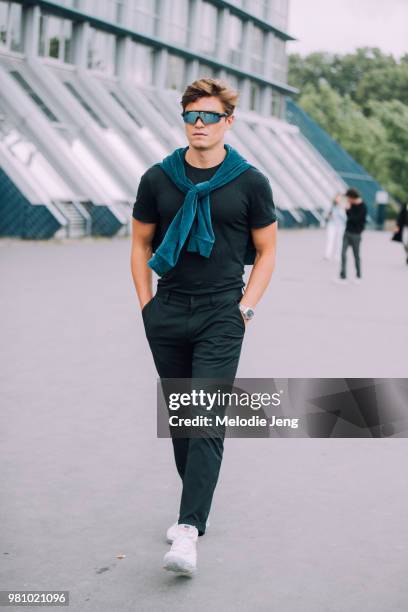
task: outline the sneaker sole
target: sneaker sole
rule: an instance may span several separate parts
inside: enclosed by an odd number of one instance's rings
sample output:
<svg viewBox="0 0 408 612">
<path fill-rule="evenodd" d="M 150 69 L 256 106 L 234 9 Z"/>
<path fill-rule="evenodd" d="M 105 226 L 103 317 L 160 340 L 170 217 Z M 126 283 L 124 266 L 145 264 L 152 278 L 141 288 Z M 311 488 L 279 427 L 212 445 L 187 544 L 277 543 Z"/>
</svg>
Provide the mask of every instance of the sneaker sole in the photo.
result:
<svg viewBox="0 0 408 612">
<path fill-rule="evenodd" d="M 180 560 L 176 557 L 170 557 L 164 562 L 163 568 L 168 571 L 172 571 L 178 574 L 190 577 L 196 573 L 196 568 L 186 566 L 180 563 Z"/>
</svg>

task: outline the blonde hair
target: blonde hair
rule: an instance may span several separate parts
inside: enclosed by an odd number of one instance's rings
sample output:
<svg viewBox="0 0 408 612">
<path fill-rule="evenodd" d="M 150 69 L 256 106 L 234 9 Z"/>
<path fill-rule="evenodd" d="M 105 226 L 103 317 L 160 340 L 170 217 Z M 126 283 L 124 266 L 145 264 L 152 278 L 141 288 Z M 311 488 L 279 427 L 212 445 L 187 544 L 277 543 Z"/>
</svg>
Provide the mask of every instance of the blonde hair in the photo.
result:
<svg viewBox="0 0 408 612">
<path fill-rule="evenodd" d="M 208 77 L 204 77 L 195 81 L 186 87 L 181 100 L 183 111 L 185 111 L 187 105 L 202 97 L 208 97 L 213 96 L 218 97 L 223 105 L 225 111 L 228 115 L 232 115 L 237 104 L 238 103 L 239 93 L 230 87 L 227 82 L 220 79 Z"/>
</svg>

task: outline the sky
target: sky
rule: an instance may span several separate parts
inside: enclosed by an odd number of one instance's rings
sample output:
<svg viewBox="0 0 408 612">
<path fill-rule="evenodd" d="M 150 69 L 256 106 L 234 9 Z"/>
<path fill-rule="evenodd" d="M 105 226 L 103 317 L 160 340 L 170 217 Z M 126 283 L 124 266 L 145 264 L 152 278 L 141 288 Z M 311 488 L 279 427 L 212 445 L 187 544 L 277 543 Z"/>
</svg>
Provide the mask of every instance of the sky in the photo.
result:
<svg viewBox="0 0 408 612">
<path fill-rule="evenodd" d="M 335 53 L 344 53 L 353 52 L 357 47 L 370 46 L 377 46 L 383 51 L 392 54 L 398 59 L 408 51 L 408 0 L 289 0 L 289 33 L 299 40 L 289 43 L 287 48 L 289 53 L 298 53 L 302 55 L 316 51 L 327 51 Z"/>
</svg>

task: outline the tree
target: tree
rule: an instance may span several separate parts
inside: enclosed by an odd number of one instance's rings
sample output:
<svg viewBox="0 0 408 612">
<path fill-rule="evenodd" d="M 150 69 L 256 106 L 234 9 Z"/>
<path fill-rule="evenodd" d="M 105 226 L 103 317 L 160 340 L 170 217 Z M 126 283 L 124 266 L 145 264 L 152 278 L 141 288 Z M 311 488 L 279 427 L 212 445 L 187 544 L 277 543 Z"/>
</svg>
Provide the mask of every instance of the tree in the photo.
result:
<svg viewBox="0 0 408 612">
<path fill-rule="evenodd" d="M 391 55 L 384 54 L 377 48 L 360 48 L 355 53 L 342 56 L 325 53 L 314 53 L 304 57 L 296 54 L 289 57 L 289 82 L 301 90 L 297 101 L 304 110 L 363 166 L 395 197 L 404 200 L 408 198 L 408 53 L 397 62 Z"/>
<path fill-rule="evenodd" d="M 362 165 L 372 174 L 380 179 L 386 179 L 387 175 L 383 172 L 382 147 L 387 137 L 386 131 L 377 117 L 366 117 L 358 106 L 349 95 L 341 96 L 325 82 L 321 82 L 316 88 L 312 85 L 307 86 L 299 100 L 300 106 L 345 149 Z"/>
<path fill-rule="evenodd" d="M 394 194 L 400 200 L 405 201 L 408 196 L 408 106 L 397 100 L 386 102 L 374 101 L 370 103 L 370 108 L 373 118 L 379 121 L 385 130 L 386 134 L 383 144 L 382 159 L 385 166 L 384 170 L 387 175 L 387 186 L 390 192 Z"/>
<path fill-rule="evenodd" d="M 403 103 L 408 101 L 408 60 L 407 63 L 402 63 L 393 67 L 376 69 L 370 71 L 363 76 L 356 89 L 356 100 L 367 114 L 369 111 L 369 103 L 371 100 L 384 101 L 389 101 L 395 99 Z"/>
<path fill-rule="evenodd" d="M 321 80 L 325 81 L 342 96 L 347 94 L 356 101 L 357 90 L 362 79 L 376 70 L 391 70 L 397 66 L 395 59 L 390 55 L 383 54 L 379 48 L 358 48 L 355 53 L 343 55 L 318 52 L 302 57 L 298 54 L 289 55 L 289 70 L 288 79 L 290 84 L 302 90 L 308 84 L 317 85 Z"/>
</svg>

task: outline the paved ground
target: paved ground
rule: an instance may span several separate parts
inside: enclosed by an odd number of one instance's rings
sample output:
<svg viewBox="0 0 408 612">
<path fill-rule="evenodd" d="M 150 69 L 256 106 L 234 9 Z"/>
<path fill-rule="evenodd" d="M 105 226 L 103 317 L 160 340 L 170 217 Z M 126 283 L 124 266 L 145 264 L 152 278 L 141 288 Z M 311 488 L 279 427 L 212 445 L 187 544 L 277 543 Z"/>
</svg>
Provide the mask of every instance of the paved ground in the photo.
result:
<svg viewBox="0 0 408 612">
<path fill-rule="evenodd" d="M 405 439 L 227 439 L 223 465 L 213 504 L 211 528 L 199 542 L 199 574 L 192 580 L 178 579 L 161 570 L 165 528 L 176 519 L 180 489 L 169 440 L 155 438 L 155 373 L 129 271 L 129 241 L 121 239 L 40 243 L 0 240 L 2 348 L 0 434 L 1 469 L 0 540 L 0 589 L 69 589 L 72 612 L 179 611 L 183 610 L 303 612 L 405 612 L 408 608 L 408 509 L 407 444 Z M 363 246 L 364 284 L 341 287 L 331 282 L 338 267 L 321 259 L 324 234 L 318 231 L 279 232 L 277 271 L 247 330 L 238 377 L 406 377 L 408 336 L 408 272 L 400 245 L 389 242 L 390 234 L 365 232 Z"/>
</svg>

